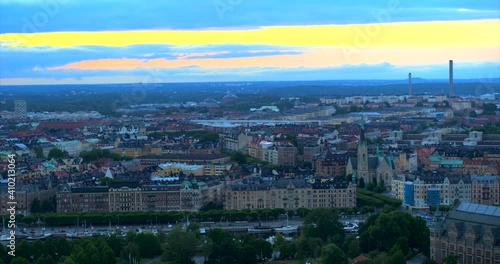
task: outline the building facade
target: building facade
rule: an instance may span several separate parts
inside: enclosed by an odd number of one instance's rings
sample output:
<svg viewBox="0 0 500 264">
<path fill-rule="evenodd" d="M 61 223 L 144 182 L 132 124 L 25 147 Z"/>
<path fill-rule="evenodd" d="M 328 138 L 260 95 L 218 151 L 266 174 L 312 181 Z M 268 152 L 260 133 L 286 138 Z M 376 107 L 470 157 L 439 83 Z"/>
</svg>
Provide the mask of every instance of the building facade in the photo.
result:
<svg viewBox="0 0 500 264">
<path fill-rule="evenodd" d="M 500 240 L 499 236 L 500 232 L 500 207 L 461 202 L 456 202 L 448 214 L 444 216 L 439 212 L 436 213 L 433 223 L 430 228 L 430 258 L 440 264 L 447 256 L 458 256 L 458 264 L 475 264 L 480 263 L 489 264 L 500 263 Z"/>
<path fill-rule="evenodd" d="M 231 210 L 274 208 L 281 208 L 287 210 L 295 210 L 299 208 L 329 208 L 333 207 L 338 208 L 351 208 L 356 206 L 356 187 L 350 183 L 327 179 L 316 178 L 309 183 L 302 179 L 282 179 L 270 184 L 234 184 L 227 187 L 225 196 L 224 209 Z"/>
<path fill-rule="evenodd" d="M 473 175 L 471 178 L 471 199 L 473 203 L 487 204 L 488 205 L 500 204 L 500 176 L 484 176 Z"/>
<path fill-rule="evenodd" d="M 346 175 L 346 168 L 349 158 L 346 152 L 337 153 L 333 153 L 332 151 L 328 150 L 321 155 L 316 157 L 313 164 L 313 168 L 316 176 L 331 176 L 340 177 Z"/>
<path fill-rule="evenodd" d="M 161 211 L 174 210 L 197 211 L 205 204 L 211 202 L 218 203 L 222 203 L 223 188 L 223 184 L 214 181 L 209 183 L 199 182 L 194 179 L 190 180 L 186 178 L 182 183 L 150 185 L 141 185 L 136 182 L 118 182 L 112 183 L 108 186 L 76 187 L 71 188 L 69 185 L 62 186 L 57 195 L 57 212 L 70 212 L 74 213 L 81 212 L 115 212 L 138 211 Z"/>
</svg>

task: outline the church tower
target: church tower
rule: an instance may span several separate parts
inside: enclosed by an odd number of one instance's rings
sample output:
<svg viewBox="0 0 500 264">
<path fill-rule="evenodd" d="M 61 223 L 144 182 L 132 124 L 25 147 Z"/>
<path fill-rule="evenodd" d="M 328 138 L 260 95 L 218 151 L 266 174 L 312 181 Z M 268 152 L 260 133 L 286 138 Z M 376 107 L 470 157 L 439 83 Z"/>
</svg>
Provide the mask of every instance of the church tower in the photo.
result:
<svg viewBox="0 0 500 264">
<path fill-rule="evenodd" d="M 371 182 L 371 178 L 369 174 L 368 159 L 368 148 L 365 136 L 364 118 L 362 118 L 361 123 L 361 127 L 360 138 L 358 143 L 357 152 L 357 177 L 362 178 L 363 178 L 366 184 L 370 182 Z"/>
</svg>

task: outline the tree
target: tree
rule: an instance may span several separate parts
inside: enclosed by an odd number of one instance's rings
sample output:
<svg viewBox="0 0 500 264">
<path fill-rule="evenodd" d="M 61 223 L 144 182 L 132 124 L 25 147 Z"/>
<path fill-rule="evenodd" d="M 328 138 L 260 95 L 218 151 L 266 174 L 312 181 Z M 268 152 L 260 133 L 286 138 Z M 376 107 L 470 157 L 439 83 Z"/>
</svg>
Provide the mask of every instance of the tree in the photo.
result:
<svg viewBox="0 0 500 264">
<path fill-rule="evenodd" d="M 124 240 L 117 236 L 113 234 L 108 239 L 107 237 L 106 242 L 109 246 L 113 252 L 115 256 L 119 256 L 120 254 L 121 249 L 125 246 Z"/>
<path fill-rule="evenodd" d="M 379 250 L 387 253 L 394 245 L 398 245 L 404 254 L 408 254 L 410 249 L 415 249 L 427 255 L 429 248 L 429 231 L 424 220 L 418 217 L 415 217 L 406 212 L 400 211 L 395 211 L 387 212 L 387 211 L 370 217 L 361 225 L 359 229 L 360 245 L 363 252 L 369 252 L 373 250 Z"/>
<path fill-rule="evenodd" d="M 138 261 L 140 260 L 140 255 L 138 246 L 134 243 L 130 242 L 129 244 L 122 249 L 120 254 L 121 258 L 126 259 L 130 259 L 128 258 L 134 259 Z M 78 262 L 77 260 L 76 262 L 80 264 L 79 260 Z"/>
<path fill-rule="evenodd" d="M 41 201 L 37 198 L 35 198 L 32 202 L 30 208 L 30 212 L 33 214 L 42 213 L 42 205 Z"/>
<path fill-rule="evenodd" d="M 47 158 L 49 160 L 53 159 L 54 158 L 62 158 L 67 157 L 69 156 L 68 152 L 60 150 L 61 149 L 56 148 L 52 148 L 49 152 Z"/>
<path fill-rule="evenodd" d="M 198 243 L 198 240 L 195 233 L 191 231 L 183 231 L 181 225 L 177 225 L 166 235 L 166 243 L 164 252 L 162 256 L 162 260 L 168 261 L 172 263 L 181 264 L 190 264 L 194 263 L 193 258 L 195 256 Z"/>
<path fill-rule="evenodd" d="M 241 165 L 247 163 L 247 159 L 245 155 L 239 152 L 237 152 L 232 156 L 232 160 L 236 162 Z"/>
<path fill-rule="evenodd" d="M 303 230 L 303 234 L 308 238 L 319 238 L 323 240 L 323 242 L 340 243 L 340 241 L 343 241 L 345 235 L 342 224 L 338 220 L 338 216 L 337 212 L 331 209 L 327 208 L 318 208 L 312 210 L 304 219 Z"/>
<path fill-rule="evenodd" d="M 241 251 L 233 239 L 232 235 L 227 231 L 218 228 L 214 228 L 209 230 L 207 236 L 210 240 L 211 247 L 207 262 L 207 264 L 215 264 L 236 263 L 240 262 L 241 256 Z"/>
<path fill-rule="evenodd" d="M 329 244 L 325 246 L 324 246 L 321 251 L 321 263 L 326 264 L 347 264 L 348 262 L 348 258 L 347 258 L 342 250 L 334 244 Z"/>
<path fill-rule="evenodd" d="M 141 233 L 136 235 L 134 241 L 138 248 L 140 253 L 141 257 L 150 258 L 159 255 L 161 252 L 161 245 L 157 236 L 156 236 L 152 233 Z"/>
<path fill-rule="evenodd" d="M 490 103 L 485 103 L 484 105 L 483 103 L 482 109 L 484 110 L 482 114 L 485 115 L 495 115 L 497 108 L 496 104 Z"/>
<path fill-rule="evenodd" d="M 458 256 L 453 255 L 449 255 L 443 259 L 442 262 L 444 264 L 457 264 L 460 259 L 460 257 Z"/>
<path fill-rule="evenodd" d="M 304 233 L 303 232 L 296 243 L 297 251 L 298 256 L 302 258 L 311 258 L 309 257 L 315 258 L 319 257 L 321 252 L 321 249 L 324 244 L 323 240 L 320 238 L 309 238 L 304 235 Z"/>
<path fill-rule="evenodd" d="M 354 258 L 360 255 L 361 251 L 361 249 L 358 240 L 353 236 L 348 236 L 344 241 L 343 245 L 343 249 L 346 253 L 349 258 Z"/>
<path fill-rule="evenodd" d="M 22 257 L 18 257 L 14 258 L 11 262 L 11 264 L 30 264 L 29 261 Z"/>
<path fill-rule="evenodd" d="M 54 211 L 53 204 L 48 200 L 44 200 L 41 205 L 41 208 L 42 212 L 49 212 Z"/>
<path fill-rule="evenodd" d="M 112 178 L 106 177 L 105 177 L 100 181 L 99 185 L 102 186 L 108 186 L 112 183 L 117 181 L 117 180 Z"/>
<path fill-rule="evenodd" d="M 294 256 L 296 252 L 295 243 L 290 242 L 285 240 L 284 236 L 280 233 L 276 233 L 274 241 L 274 246 L 273 244 L 274 249 L 280 252 L 280 258 L 282 259 L 286 259 L 290 258 Z"/>
<path fill-rule="evenodd" d="M 36 157 L 41 158 L 45 158 L 43 151 L 43 148 L 39 146 L 37 146 L 33 148 L 34 154 L 35 152 Z"/>
<path fill-rule="evenodd" d="M 364 188 L 365 188 L 365 183 L 364 178 L 359 178 L 359 186 L 357 187 Z"/>
<path fill-rule="evenodd" d="M 383 193 L 385 190 L 385 184 L 384 180 L 380 180 L 380 183 L 379 181 L 377 185 L 374 189 L 374 192 L 379 193 Z"/>
</svg>

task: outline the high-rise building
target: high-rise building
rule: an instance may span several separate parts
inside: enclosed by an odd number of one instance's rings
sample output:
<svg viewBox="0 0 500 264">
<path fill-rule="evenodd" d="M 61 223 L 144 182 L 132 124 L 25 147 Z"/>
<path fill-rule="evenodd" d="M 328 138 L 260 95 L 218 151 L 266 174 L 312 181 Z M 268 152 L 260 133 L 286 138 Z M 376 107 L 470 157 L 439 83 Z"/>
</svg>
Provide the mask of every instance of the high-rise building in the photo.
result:
<svg viewBox="0 0 500 264">
<path fill-rule="evenodd" d="M 27 104 L 26 100 L 15 100 L 14 103 L 14 107 L 15 117 L 18 118 L 22 119 L 27 117 Z"/>
</svg>

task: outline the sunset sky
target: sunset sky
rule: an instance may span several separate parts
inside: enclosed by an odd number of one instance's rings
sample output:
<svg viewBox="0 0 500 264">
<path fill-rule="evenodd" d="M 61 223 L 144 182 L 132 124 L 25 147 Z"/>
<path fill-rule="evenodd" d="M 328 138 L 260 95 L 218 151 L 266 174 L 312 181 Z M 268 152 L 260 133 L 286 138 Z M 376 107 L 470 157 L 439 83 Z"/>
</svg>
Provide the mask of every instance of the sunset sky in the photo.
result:
<svg viewBox="0 0 500 264">
<path fill-rule="evenodd" d="M 317 0 L 311 1 L 287 0 L 153 0 L 149 1 L 115 0 L 88 1 L 84 0 L 1 0 L 0 5 L 0 85 L 21 84 L 73 84 L 96 83 L 233 81 L 387 79 L 404 79 L 410 71 L 414 77 L 429 79 L 447 79 L 448 60 L 454 59 L 456 79 L 500 77 L 500 5 L 498 0 L 467 1 L 453 0 L 370 0 L 348 1 Z"/>
</svg>

